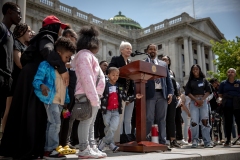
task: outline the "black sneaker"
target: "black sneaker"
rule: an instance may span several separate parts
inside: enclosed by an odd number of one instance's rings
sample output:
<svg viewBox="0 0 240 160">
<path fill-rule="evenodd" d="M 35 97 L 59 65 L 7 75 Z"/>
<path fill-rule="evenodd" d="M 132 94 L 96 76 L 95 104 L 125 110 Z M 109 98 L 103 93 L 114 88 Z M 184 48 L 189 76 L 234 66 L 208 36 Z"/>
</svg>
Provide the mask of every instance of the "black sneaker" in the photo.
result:
<svg viewBox="0 0 240 160">
<path fill-rule="evenodd" d="M 181 147 L 177 142 L 176 140 L 172 140 L 174 141 L 170 141 L 170 148 L 181 148 Z"/>
<path fill-rule="evenodd" d="M 47 159 L 57 159 L 62 160 L 66 159 L 66 156 L 65 156 L 61 154 L 55 150 L 53 150 L 53 151 L 48 154 L 50 155 L 46 155 L 45 158 L 45 159 L 49 160 Z"/>
<path fill-rule="evenodd" d="M 224 144 L 224 147 L 230 147 L 231 145 L 230 141 L 227 140 Z"/>
</svg>

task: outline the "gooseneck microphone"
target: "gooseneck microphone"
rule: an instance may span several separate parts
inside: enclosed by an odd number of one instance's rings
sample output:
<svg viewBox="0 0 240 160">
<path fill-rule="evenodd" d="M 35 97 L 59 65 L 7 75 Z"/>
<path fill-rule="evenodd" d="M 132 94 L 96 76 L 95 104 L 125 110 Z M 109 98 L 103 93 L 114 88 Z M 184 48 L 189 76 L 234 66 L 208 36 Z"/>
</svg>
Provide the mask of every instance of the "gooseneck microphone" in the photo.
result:
<svg viewBox="0 0 240 160">
<path fill-rule="evenodd" d="M 137 55 L 144 55 L 142 54 L 149 55 L 146 53 L 142 53 L 136 50 L 135 53 L 131 53 L 131 57 L 135 57 Z"/>
</svg>

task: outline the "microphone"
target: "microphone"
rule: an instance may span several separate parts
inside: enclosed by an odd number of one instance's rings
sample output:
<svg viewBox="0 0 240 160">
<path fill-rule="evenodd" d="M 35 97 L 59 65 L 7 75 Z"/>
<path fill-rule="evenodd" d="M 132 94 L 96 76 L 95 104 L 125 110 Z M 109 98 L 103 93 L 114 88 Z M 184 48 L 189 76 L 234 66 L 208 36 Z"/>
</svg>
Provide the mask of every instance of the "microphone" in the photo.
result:
<svg viewBox="0 0 240 160">
<path fill-rule="evenodd" d="M 131 53 L 131 57 L 135 57 L 137 55 L 143 55 L 144 54 L 149 55 L 146 53 L 142 53 L 136 50 L 135 53 Z"/>
</svg>

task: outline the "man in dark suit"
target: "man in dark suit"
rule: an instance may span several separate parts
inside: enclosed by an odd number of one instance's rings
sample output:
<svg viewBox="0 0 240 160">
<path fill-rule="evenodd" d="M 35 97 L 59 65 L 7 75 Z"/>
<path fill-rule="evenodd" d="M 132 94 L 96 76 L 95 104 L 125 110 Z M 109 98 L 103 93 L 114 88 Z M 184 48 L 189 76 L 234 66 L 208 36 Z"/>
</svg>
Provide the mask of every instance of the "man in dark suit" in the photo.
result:
<svg viewBox="0 0 240 160">
<path fill-rule="evenodd" d="M 167 65 L 164 61 L 159 60 L 157 57 L 157 50 L 156 45 L 152 44 L 149 44 L 147 48 L 147 52 L 149 56 L 146 60 L 146 62 L 153 63 L 156 65 L 158 65 L 162 66 L 166 68 L 167 76 L 166 78 L 161 78 L 153 80 L 148 80 L 146 86 L 146 132 L 147 136 L 150 133 L 152 125 L 154 124 L 154 119 L 158 125 L 159 135 L 159 143 L 161 144 L 165 144 L 166 142 L 166 118 L 167 108 L 168 104 L 170 104 L 172 100 L 172 96 L 174 92 L 172 82 L 170 78 L 169 71 Z"/>
</svg>

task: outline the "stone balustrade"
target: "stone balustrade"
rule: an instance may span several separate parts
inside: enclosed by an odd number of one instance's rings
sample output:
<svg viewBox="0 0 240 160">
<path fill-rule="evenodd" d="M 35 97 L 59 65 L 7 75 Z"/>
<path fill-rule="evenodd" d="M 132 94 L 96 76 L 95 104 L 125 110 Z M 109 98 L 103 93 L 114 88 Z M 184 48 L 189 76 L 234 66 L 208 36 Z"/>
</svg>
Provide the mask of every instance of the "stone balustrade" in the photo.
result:
<svg viewBox="0 0 240 160">
<path fill-rule="evenodd" d="M 91 14 L 86 13 L 74 7 L 71 7 L 57 0 L 26 0 L 29 1 L 33 1 L 40 4 L 45 5 L 54 9 L 55 10 L 60 11 L 64 13 L 69 15 L 69 14 L 76 18 L 78 18 L 84 21 L 86 21 L 92 24 L 96 25 L 101 28 L 112 31 L 114 32 L 128 37 L 132 35 L 133 35 L 138 37 L 131 37 L 134 38 L 139 38 L 155 32 L 161 30 L 165 29 L 179 23 L 187 22 L 191 20 L 193 20 L 193 18 L 191 17 L 186 13 L 185 12 L 178 16 L 174 17 L 170 19 L 167 19 L 163 21 L 145 28 L 136 30 L 129 30 L 112 23 L 106 20 L 97 17 Z M 130 32 L 139 33 L 137 34 L 133 34 Z"/>
</svg>

